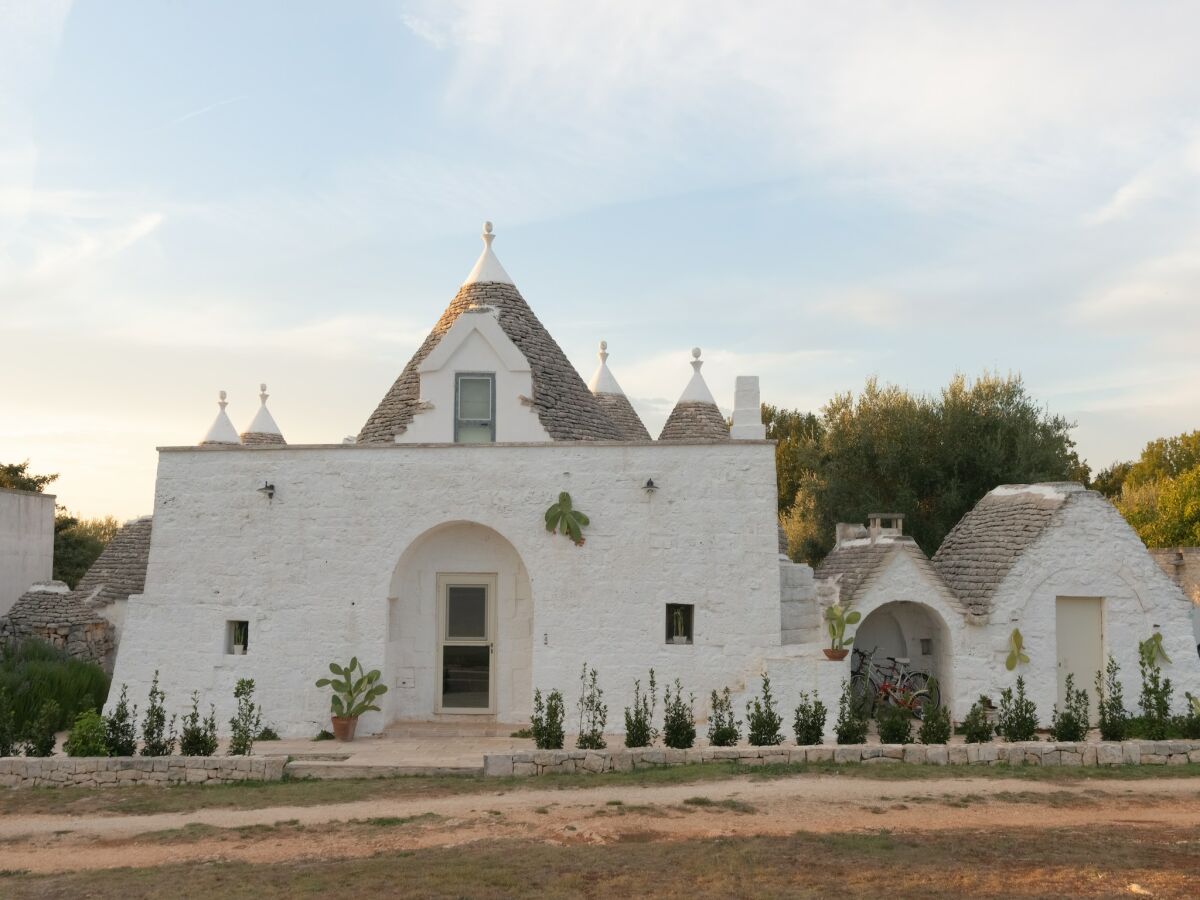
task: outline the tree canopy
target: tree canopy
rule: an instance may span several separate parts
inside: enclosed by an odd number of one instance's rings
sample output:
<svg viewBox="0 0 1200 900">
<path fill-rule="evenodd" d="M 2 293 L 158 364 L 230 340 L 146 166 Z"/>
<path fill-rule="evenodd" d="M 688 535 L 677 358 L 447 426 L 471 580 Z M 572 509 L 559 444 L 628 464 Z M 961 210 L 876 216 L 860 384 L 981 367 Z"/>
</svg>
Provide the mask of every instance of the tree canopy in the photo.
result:
<svg viewBox="0 0 1200 900">
<path fill-rule="evenodd" d="M 42 475 L 33 475 L 28 470 L 31 463 L 27 460 L 21 463 L 7 464 L 0 463 L 0 487 L 35 492 L 43 492 L 47 486 L 58 478 L 58 474 Z"/>
<path fill-rule="evenodd" d="M 815 564 L 833 547 L 836 522 L 863 522 L 870 512 L 904 513 L 906 528 L 926 553 L 933 554 L 951 528 L 986 493 L 999 484 L 1088 479 L 1088 470 L 1076 453 L 1070 435 L 1073 423 L 1047 412 L 1030 397 L 1020 377 L 987 373 L 972 381 L 959 374 L 936 396 L 919 395 L 869 378 L 862 392 L 837 395 L 817 415 L 764 407 L 769 437 L 776 439 L 780 510 L 792 558 Z"/>
<path fill-rule="evenodd" d="M 1105 471 L 1125 471 L 1125 476 L 1111 495 L 1118 508 L 1149 547 L 1200 546 L 1200 430 L 1168 438 L 1161 438 L 1148 443 L 1137 461 L 1116 464 Z"/>
</svg>

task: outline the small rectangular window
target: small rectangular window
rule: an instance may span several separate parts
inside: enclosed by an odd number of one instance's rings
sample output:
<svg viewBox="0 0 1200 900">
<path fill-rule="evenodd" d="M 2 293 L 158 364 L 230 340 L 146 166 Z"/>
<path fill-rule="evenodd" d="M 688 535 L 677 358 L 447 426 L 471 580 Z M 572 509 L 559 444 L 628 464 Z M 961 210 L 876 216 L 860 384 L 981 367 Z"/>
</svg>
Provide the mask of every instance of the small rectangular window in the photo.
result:
<svg viewBox="0 0 1200 900">
<path fill-rule="evenodd" d="M 494 442 L 495 438 L 494 408 L 495 404 L 495 379 L 492 373 L 461 373 L 456 375 L 455 406 L 455 442 L 466 443 Z"/>
<path fill-rule="evenodd" d="M 249 621 L 229 620 L 226 625 L 225 653 L 235 655 L 243 655 L 248 651 L 249 628 Z"/>
<path fill-rule="evenodd" d="M 666 643 L 671 644 L 693 644 L 694 604 L 666 604 Z"/>
</svg>

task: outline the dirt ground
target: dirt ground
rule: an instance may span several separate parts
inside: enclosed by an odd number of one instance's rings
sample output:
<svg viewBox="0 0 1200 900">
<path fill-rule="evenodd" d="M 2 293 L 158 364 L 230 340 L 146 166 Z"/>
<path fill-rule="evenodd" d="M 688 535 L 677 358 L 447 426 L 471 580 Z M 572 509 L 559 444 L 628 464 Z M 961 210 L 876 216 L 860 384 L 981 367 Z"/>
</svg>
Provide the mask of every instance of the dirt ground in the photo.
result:
<svg viewBox="0 0 1200 900">
<path fill-rule="evenodd" d="M 511 840 L 563 847 L 811 835 L 967 833 L 1081 830 L 1097 826 L 1127 830 L 1132 841 L 1142 830 L 1192 835 L 1186 865 L 1172 876 L 1200 896 L 1200 779 L 1146 779 L 1135 781 L 1034 782 L 1013 778 L 870 781 L 822 775 L 763 781 L 745 777 L 695 784 L 597 786 L 568 790 L 538 789 L 424 798 L 402 798 L 253 809 L 212 809 L 145 815 L 59 815 L 9 814 L 0 819 L 0 871 L 44 874 L 131 867 L 140 869 L 192 863 L 276 864 L 309 861 L 362 859 L 388 853 L 431 851 Z"/>
</svg>

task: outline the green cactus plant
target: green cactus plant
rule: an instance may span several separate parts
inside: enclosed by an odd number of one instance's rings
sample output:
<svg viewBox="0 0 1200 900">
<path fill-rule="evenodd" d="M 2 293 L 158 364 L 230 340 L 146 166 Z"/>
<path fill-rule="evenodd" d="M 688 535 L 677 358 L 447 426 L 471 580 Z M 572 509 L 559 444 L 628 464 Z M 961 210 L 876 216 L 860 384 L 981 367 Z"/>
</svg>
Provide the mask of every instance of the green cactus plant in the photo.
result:
<svg viewBox="0 0 1200 900">
<path fill-rule="evenodd" d="M 344 667 L 330 662 L 329 669 L 338 678 L 322 678 L 316 681 L 316 687 L 331 687 L 333 691 L 331 699 L 331 712 L 334 717 L 355 718 L 369 711 L 379 711 L 380 707 L 374 701 L 388 690 L 386 685 L 378 683 L 381 674 L 379 670 L 363 671 L 357 658 L 353 657 L 348 665 Z"/>
<path fill-rule="evenodd" d="M 860 611 L 847 611 L 839 602 L 827 608 L 824 616 L 827 623 L 828 632 L 830 636 L 832 650 L 840 650 L 850 647 L 853 642 L 853 637 L 846 637 L 846 627 L 858 623 L 862 617 Z"/>
<path fill-rule="evenodd" d="M 1005 663 L 1007 671 L 1013 671 L 1019 663 L 1030 663 L 1030 657 L 1023 652 L 1023 636 L 1018 628 L 1014 628 L 1010 636 L 1009 647 L 1009 652 Z"/>
<path fill-rule="evenodd" d="M 545 512 L 545 523 L 547 531 L 553 533 L 557 532 L 567 537 L 578 546 L 582 546 L 585 540 L 582 534 L 582 528 L 590 524 L 588 516 L 582 512 L 573 508 L 572 500 L 569 493 L 564 491 L 559 494 L 558 501 L 550 506 Z"/>
<path fill-rule="evenodd" d="M 1159 632 L 1154 632 L 1149 638 L 1139 643 L 1139 654 L 1147 667 L 1154 666 L 1159 659 L 1170 664 L 1171 660 L 1163 648 L 1163 635 Z"/>
</svg>

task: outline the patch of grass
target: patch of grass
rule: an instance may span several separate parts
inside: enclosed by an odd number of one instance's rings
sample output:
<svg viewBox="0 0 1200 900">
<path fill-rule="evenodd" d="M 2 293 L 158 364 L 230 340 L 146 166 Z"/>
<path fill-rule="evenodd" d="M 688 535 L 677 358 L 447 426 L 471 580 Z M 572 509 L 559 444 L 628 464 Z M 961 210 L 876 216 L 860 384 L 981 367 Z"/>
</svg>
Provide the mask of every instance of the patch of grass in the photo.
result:
<svg viewBox="0 0 1200 900">
<path fill-rule="evenodd" d="M 702 796 L 696 796 L 684 799 L 683 803 L 688 806 L 732 811 L 745 814 L 752 813 L 756 811 L 752 805 L 732 798 L 717 800 Z"/>
<path fill-rule="evenodd" d="M 1189 828 L 1140 827 L 1136 830 L 1102 825 L 1067 829 L 990 829 L 903 833 L 887 831 L 674 841 L 655 840 L 656 834 L 636 834 L 610 844 L 568 843 L 561 846 L 533 840 L 486 841 L 422 851 L 389 852 L 358 859 L 316 858 L 272 865 L 207 861 L 149 869 L 106 869 L 50 876 L 15 873 L 5 876 L 4 896 L 13 899 L 90 897 L 96 900 L 137 900 L 179 895 L 181 885 L 194 900 L 253 896 L 265 900 L 322 895 L 393 896 L 399 886 L 410 896 L 493 898 L 519 896 L 539 898 L 614 896 L 697 898 L 740 896 L 807 897 L 882 895 L 944 899 L 968 896 L 1037 896 L 1110 897 L 1136 883 L 1157 896 L 1195 896 L 1200 847 Z M 663 877 L 663 873 L 686 873 L 686 877 Z"/>
<path fill-rule="evenodd" d="M 763 781 L 816 776 L 911 782 L 971 779 L 1019 779 L 1034 782 L 1076 783 L 1200 777 L 1200 763 L 1172 766 L 1133 766 L 1099 767 L 860 765 L 809 764 L 744 767 L 732 762 L 657 768 L 601 775 L 561 775 L 539 778 L 488 778 L 478 775 L 405 776 L 391 778 L 330 780 L 288 779 L 277 782 L 244 782 L 222 785 L 131 786 L 116 789 L 86 788 L 41 788 L 0 792 L 0 815 L 41 814 L 143 815 L 219 808 L 254 809 L 276 806 L 311 806 L 367 800 L 428 798 L 536 790 L 571 791 L 586 788 L 697 784 L 740 778 Z"/>
<path fill-rule="evenodd" d="M 418 815 L 406 816 L 393 816 L 375 817 L 358 820 L 351 820 L 351 824 L 362 824 L 373 827 L 382 827 L 387 828 L 401 826 L 421 822 L 429 823 L 442 820 L 444 817 L 434 813 L 423 813 Z"/>
</svg>

